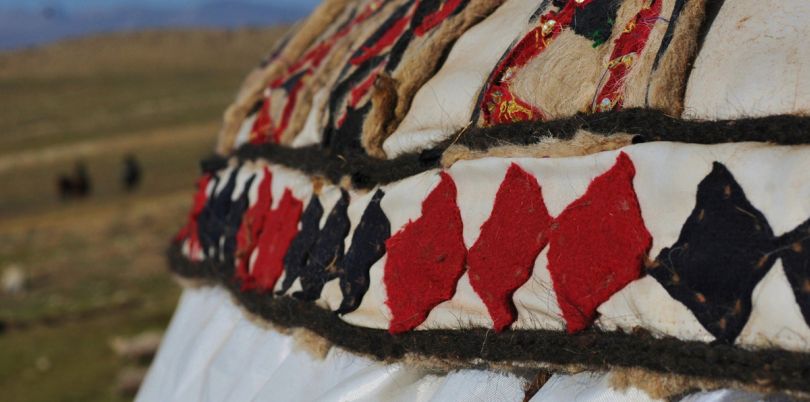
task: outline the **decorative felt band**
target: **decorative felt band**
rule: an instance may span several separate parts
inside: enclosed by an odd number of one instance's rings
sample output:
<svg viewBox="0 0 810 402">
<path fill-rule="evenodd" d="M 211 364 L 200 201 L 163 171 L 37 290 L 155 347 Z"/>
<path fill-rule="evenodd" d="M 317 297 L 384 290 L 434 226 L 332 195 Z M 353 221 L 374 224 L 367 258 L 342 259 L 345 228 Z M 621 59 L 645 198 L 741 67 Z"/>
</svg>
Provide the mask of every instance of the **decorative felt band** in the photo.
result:
<svg viewBox="0 0 810 402">
<path fill-rule="evenodd" d="M 448 366 L 492 364 L 507 364 L 516 367 L 560 368 L 564 370 L 603 370 L 607 368 L 639 368 L 666 375 L 683 375 L 693 379 L 712 379 L 721 384 L 752 385 L 759 389 L 810 393 L 810 384 L 805 380 L 810 373 L 807 362 L 807 354 L 780 350 L 749 350 L 725 344 L 683 341 L 670 337 L 657 338 L 644 331 L 635 331 L 631 334 L 615 331 L 607 332 L 592 328 L 575 334 L 549 330 L 513 330 L 497 333 L 485 328 L 465 328 L 461 330 L 425 330 L 393 335 L 384 330 L 360 327 L 349 324 L 331 312 L 312 303 L 304 303 L 290 296 L 270 297 L 262 292 L 241 290 L 237 282 L 227 278 L 225 264 L 208 262 L 192 263 L 176 247 L 172 247 L 169 254 L 174 273 L 191 278 L 213 280 L 223 284 L 247 311 L 282 328 L 305 328 L 343 349 L 385 361 L 407 358 L 426 358 Z"/>
<path fill-rule="evenodd" d="M 810 118 L 794 115 L 785 115 L 729 120 L 707 121 L 678 119 L 651 109 L 625 109 L 611 112 L 594 114 L 579 114 L 571 117 L 549 121 L 529 121 L 486 127 L 471 127 L 460 131 L 447 140 L 422 151 L 403 154 L 392 159 L 375 158 L 363 153 L 336 153 L 316 145 L 294 148 L 272 143 L 242 145 L 234 154 L 241 162 L 263 160 L 294 169 L 310 175 L 322 176 L 336 184 L 348 178 L 354 188 L 369 189 L 378 185 L 394 182 L 431 169 L 439 168 L 443 154 L 449 147 L 462 147 L 475 151 L 482 151 L 505 146 L 529 146 L 551 141 L 570 141 L 578 132 L 586 132 L 597 136 L 608 137 L 621 133 L 631 135 L 634 143 L 660 141 L 678 142 L 709 145 L 736 142 L 764 142 L 783 145 L 810 144 Z M 203 161 L 203 170 L 212 173 L 227 166 L 227 159 L 216 156 Z"/>
<path fill-rule="evenodd" d="M 456 162 L 451 168 L 430 170 L 366 190 L 345 189 L 266 160 L 233 162 L 219 171 L 203 176 L 188 225 L 178 236 L 172 260 L 175 271 L 186 277 L 215 279 L 233 290 L 248 309 L 279 325 L 307 327 L 341 346 L 380 357 L 397 357 L 405 353 L 462 360 L 529 361 L 536 363 L 633 366 L 748 382 L 763 378 L 778 387 L 807 391 L 799 379 L 810 372 L 810 363 L 804 364 L 810 338 L 810 272 L 805 251 L 810 249 L 809 147 L 745 142 L 707 145 L 652 141 L 585 156 L 565 158 L 487 158 Z M 481 347 L 480 336 L 491 337 L 495 350 Z M 584 348 L 589 352 L 560 353 L 557 348 Z M 651 351 L 623 355 L 631 345 Z M 364 347 L 356 339 L 375 340 Z M 467 343 L 479 345 L 477 354 Z M 750 368 L 766 361 L 768 367 Z"/>
</svg>

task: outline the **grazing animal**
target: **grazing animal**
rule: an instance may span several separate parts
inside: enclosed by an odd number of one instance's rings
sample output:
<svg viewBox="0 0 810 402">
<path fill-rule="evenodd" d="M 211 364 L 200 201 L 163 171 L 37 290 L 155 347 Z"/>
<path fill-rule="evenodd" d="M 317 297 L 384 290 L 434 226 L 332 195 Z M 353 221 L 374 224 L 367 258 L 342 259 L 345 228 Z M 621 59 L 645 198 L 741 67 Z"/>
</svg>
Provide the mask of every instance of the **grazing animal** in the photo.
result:
<svg viewBox="0 0 810 402">
<path fill-rule="evenodd" d="M 142 170 L 140 165 L 134 155 L 129 154 L 124 157 L 124 166 L 121 178 L 122 184 L 125 190 L 129 192 L 136 190 L 140 184 L 142 176 Z"/>
<path fill-rule="evenodd" d="M 58 177 L 57 182 L 58 193 L 62 201 L 66 201 L 72 199 L 78 199 L 87 197 L 91 193 L 92 187 L 91 180 L 84 162 L 80 161 L 76 163 L 73 174 L 63 174 Z"/>
</svg>

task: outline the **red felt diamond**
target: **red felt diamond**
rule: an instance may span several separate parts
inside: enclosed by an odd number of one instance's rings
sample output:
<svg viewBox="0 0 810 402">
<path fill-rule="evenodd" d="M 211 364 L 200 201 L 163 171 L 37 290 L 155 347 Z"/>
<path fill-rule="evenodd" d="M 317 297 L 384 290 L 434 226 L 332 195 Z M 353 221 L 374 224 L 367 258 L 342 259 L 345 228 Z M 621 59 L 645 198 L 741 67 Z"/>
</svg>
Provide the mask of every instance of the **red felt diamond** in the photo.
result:
<svg viewBox="0 0 810 402">
<path fill-rule="evenodd" d="M 651 244 L 651 237 L 644 224 L 632 181 L 635 174 L 633 163 L 626 154 L 621 153 L 612 168 L 592 181 L 586 193 L 567 207 L 555 220 L 550 229 L 549 242 L 548 264 L 558 301 L 570 334 L 579 331 L 590 325 L 595 318 L 596 308 L 629 283 L 641 275 L 643 260 Z"/>
<path fill-rule="evenodd" d="M 468 253 L 467 264 L 471 285 L 484 302 L 493 320 L 496 333 L 506 329 L 516 320 L 517 312 L 511 295 L 529 279 L 532 273 L 535 259 L 547 242 L 547 231 L 552 219 L 547 210 L 543 200 L 540 187 L 535 177 L 513 163 L 510 167 L 498 190 L 491 215 L 481 228 L 479 237 Z"/>
<path fill-rule="evenodd" d="M 188 217 L 187 224 L 179 231 L 175 237 L 175 242 L 180 242 L 184 240 L 188 240 L 189 259 L 193 261 L 198 260 L 198 256 L 201 251 L 201 246 L 199 238 L 197 219 L 204 208 L 208 198 L 206 191 L 212 175 L 206 174 L 197 181 L 197 191 L 194 196 L 193 205 Z"/>
<path fill-rule="evenodd" d="M 244 283 L 243 287 L 249 287 L 248 283 L 250 278 L 248 267 L 251 255 L 256 246 L 259 237 L 263 228 L 265 217 L 270 211 L 272 203 L 272 195 L 271 191 L 272 181 L 272 172 L 265 166 L 263 178 L 259 185 L 257 199 L 255 203 L 244 215 L 239 229 L 237 233 L 236 264 L 235 276 Z"/>
<path fill-rule="evenodd" d="M 466 250 L 463 240 L 462 220 L 456 201 L 457 190 L 455 184 L 450 176 L 443 172 L 439 184 L 422 203 L 422 216 L 416 220 L 408 223 L 397 233 L 386 241 L 387 259 L 384 269 L 384 282 L 388 297 L 386 302 L 393 316 L 388 331 L 394 334 L 412 330 L 424 321 L 432 309 L 442 302 L 450 299 L 454 295 L 457 282 L 463 274 Z"/>
<path fill-rule="evenodd" d="M 277 208 L 269 212 L 264 219 L 264 225 L 261 231 L 256 252 L 257 254 L 251 274 L 252 282 L 256 288 L 271 292 L 283 270 L 283 259 L 293 239 L 298 232 L 299 222 L 303 207 L 302 202 L 294 197 L 289 189 L 286 189 Z"/>
</svg>

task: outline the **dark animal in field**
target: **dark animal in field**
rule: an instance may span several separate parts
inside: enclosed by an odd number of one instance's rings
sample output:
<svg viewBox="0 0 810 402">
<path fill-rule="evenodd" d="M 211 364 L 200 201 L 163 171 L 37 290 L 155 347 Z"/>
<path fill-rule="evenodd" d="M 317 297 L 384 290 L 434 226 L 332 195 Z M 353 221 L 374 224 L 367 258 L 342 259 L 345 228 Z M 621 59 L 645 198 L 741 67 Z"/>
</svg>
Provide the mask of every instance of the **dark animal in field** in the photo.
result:
<svg viewBox="0 0 810 402">
<path fill-rule="evenodd" d="M 61 201 L 66 201 L 72 199 L 78 199 L 87 197 L 91 192 L 92 187 L 90 178 L 85 165 L 83 162 L 77 162 L 73 174 L 63 174 L 58 177 L 57 182 L 57 187 Z"/>
<path fill-rule="evenodd" d="M 142 176 L 142 170 L 140 165 L 134 155 L 128 154 L 124 159 L 124 166 L 121 178 L 122 184 L 125 190 L 130 191 L 134 191 L 140 184 Z"/>
</svg>

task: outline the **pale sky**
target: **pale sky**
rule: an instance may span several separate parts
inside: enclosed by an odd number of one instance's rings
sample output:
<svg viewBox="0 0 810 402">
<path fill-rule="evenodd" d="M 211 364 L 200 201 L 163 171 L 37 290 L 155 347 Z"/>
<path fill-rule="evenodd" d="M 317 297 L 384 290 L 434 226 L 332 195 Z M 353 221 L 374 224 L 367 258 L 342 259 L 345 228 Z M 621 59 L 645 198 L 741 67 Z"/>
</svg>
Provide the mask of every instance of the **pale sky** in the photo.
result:
<svg viewBox="0 0 810 402">
<path fill-rule="evenodd" d="M 38 10 L 49 6 L 62 8 L 68 11 L 81 11 L 113 8 L 119 6 L 146 6 L 178 8 L 193 6 L 212 1 L 210 0 L 0 0 L 0 8 L 7 9 L 17 9 Z M 240 2 L 260 4 L 301 5 L 313 6 L 321 0 L 235 0 Z M 227 2 L 227 0 L 216 0 L 219 2 Z"/>
</svg>

